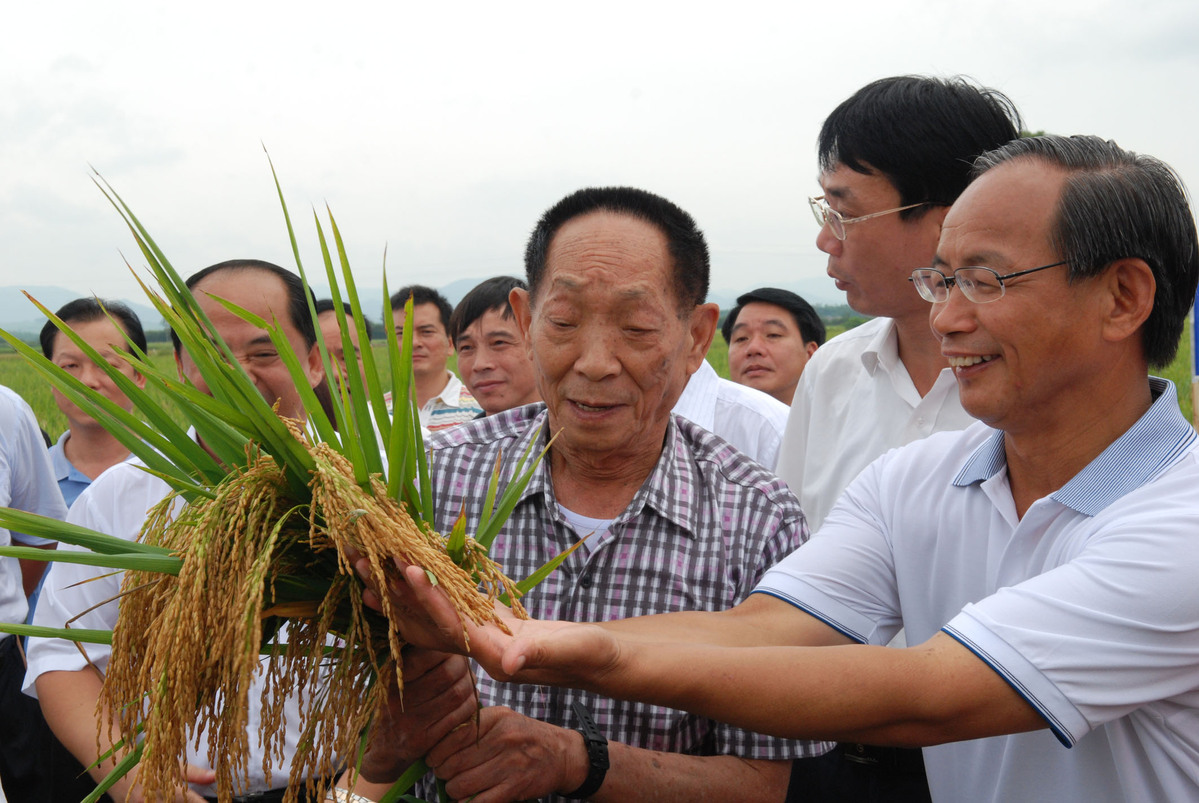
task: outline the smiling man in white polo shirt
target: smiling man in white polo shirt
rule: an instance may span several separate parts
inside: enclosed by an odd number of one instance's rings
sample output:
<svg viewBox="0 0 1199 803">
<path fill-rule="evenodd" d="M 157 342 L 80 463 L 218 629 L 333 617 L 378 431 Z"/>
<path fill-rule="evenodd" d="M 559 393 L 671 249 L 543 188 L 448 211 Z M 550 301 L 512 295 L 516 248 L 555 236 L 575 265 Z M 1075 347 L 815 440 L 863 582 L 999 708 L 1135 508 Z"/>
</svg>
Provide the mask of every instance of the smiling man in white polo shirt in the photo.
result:
<svg viewBox="0 0 1199 803">
<path fill-rule="evenodd" d="M 678 708 L 780 736 L 923 746 L 934 800 L 1199 800 L 1199 549 L 1199 437 L 1181 415 L 1173 385 L 1147 372 L 1171 363 L 1199 276 L 1199 241 L 1185 191 L 1168 166 L 1094 137 L 1018 139 L 979 158 L 976 179 L 947 214 L 933 267 L 915 271 L 912 282 L 932 304 L 931 323 L 957 378 L 964 407 L 981 421 L 962 432 L 944 432 L 885 454 L 852 482 L 813 539 L 769 571 L 748 601 L 724 613 L 667 614 L 597 626 L 518 622 L 515 640 L 494 628 L 468 629 L 472 655 L 493 673 L 527 682 L 568 685 Z M 407 640 L 443 644 L 452 615 L 442 595 L 412 566 L 404 575 L 443 630 L 415 618 L 402 629 Z M 913 647 L 882 648 L 901 626 Z"/>
</svg>

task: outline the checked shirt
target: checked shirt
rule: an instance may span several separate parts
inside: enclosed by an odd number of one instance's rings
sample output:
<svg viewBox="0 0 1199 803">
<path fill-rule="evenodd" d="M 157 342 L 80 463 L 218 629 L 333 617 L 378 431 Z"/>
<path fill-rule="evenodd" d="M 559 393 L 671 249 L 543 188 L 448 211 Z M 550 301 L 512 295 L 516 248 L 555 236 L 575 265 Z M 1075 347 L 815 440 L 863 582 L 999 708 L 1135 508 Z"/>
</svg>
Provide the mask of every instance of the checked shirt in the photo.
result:
<svg viewBox="0 0 1199 803">
<path fill-rule="evenodd" d="M 807 540 L 808 533 L 799 504 L 783 482 L 719 438 L 686 420 L 672 415 L 660 461 L 627 508 L 601 537 L 593 536 L 523 600 L 533 618 L 600 621 L 671 611 L 726 609 L 746 599 L 766 570 Z M 581 699 L 609 739 L 642 748 L 700 755 L 734 754 L 747 758 L 782 760 L 820 754 L 832 745 L 785 740 L 754 734 L 700 717 L 656 706 L 615 701 L 577 690 L 498 683 L 479 673 L 480 703 L 507 706 L 525 715 L 564 727 L 576 727 L 570 703 Z M 545 405 L 535 403 L 435 434 L 428 442 L 439 530 L 448 531 L 464 507 L 468 533 L 476 529 L 497 455 L 502 456 L 500 494 L 513 475 L 515 464 L 536 437 L 535 456 L 547 441 Z M 541 463 L 490 553 L 512 579 L 523 579 L 580 538 L 559 512 L 546 459 Z"/>
</svg>

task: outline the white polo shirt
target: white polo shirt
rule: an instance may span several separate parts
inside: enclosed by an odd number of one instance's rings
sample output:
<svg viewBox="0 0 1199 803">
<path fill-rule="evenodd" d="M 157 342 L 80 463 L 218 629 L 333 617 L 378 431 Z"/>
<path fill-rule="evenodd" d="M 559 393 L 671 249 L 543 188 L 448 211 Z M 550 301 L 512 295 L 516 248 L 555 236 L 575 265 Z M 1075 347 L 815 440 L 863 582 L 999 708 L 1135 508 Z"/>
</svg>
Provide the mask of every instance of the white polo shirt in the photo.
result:
<svg viewBox="0 0 1199 803">
<path fill-rule="evenodd" d="M 961 406 L 956 381 L 950 369 L 945 367 L 928 393 L 921 398 L 898 355 L 898 336 L 893 320 L 878 317 L 829 340 L 817 350 L 804 368 L 791 406 L 776 471 L 799 498 L 812 532 L 816 532 L 838 497 L 863 468 L 885 452 L 936 432 L 964 429 L 975 421 Z"/>
<path fill-rule="evenodd" d="M 788 407 L 770 395 L 756 389 L 721 378 L 705 359 L 699 368 L 690 378 L 672 411 L 722 438 L 766 468 L 775 470 L 788 414 Z"/>
<path fill-rule="evenodd" d="M 1180 413 L 1173 384 L 1153 378 L 1156 399 L 1147 414 L 1069 482 L 1018 517 L 1008 483 L 1002 433 L 978 423 L 962 433 L 943 433 L 884 455 L 854 480 L 814 538 L 766 574 L 757 589 L 793 603 L 858 641 L 884 645 L 901 625 L 914 645 L 944 629 L 986 662 L 1044 716 L 1048 730 L 924 748 L 930 786 L 935 800 L 1004 801 L 1199 800 L 1199 438 Z"/>
</svg>

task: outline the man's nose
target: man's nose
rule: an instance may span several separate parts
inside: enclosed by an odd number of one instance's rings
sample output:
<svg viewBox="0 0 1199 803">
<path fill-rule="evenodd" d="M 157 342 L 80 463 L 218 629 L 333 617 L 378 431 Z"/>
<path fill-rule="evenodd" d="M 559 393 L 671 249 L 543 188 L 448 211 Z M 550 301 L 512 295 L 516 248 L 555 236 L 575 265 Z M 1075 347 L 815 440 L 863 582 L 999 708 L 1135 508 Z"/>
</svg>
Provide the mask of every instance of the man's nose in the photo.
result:
<svg viewBox="0 0 1199 803">
<path fill-rule="evenodd" d="M 600 326 L 579 332 L 579 352 L 574 364 L 575 370 L 589 379 L 596 381 L 620 372 L 619 349 L 619 339 L 616 333 L 611 331 L 609 327 Z"/>
<path fill-rule="evenodd" d="M 844 241 L 837 238 L 833 232 L 831 227 L 827 223 L 822 225 L 816 237 L 815 244 L 820 251 L 832 256 L 839 256 L 842 250 Z"/>
<path fill-rule="evenodd" d="M 951 285 L 947 290 L 948 296 L 945 301 L 930 303 L 930 325 L 935 335 L 940 338 L 955 332 L 973 331 L 977 323 L 975 315 L 977 304 L 967 299 L 960 289 Z"/>
</svg>

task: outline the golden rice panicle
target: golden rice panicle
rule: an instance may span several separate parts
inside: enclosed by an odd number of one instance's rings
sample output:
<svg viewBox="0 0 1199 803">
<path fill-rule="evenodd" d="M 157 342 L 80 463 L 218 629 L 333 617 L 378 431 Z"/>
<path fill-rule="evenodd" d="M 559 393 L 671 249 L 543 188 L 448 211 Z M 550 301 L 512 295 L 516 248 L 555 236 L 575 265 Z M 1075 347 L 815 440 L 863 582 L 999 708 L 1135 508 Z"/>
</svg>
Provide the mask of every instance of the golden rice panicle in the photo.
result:
<svg viewBox="0 0 1199 803">
<path fill-rule="evenodd" d="M 394 558 L 427 568 L 461 614 L 477 623 L 497 621 L 492 602 L 503 591 L 516 601 L 516 587 L 473 539 L 467 539 L 462 568 L 448 555 L 444 538 L 415 521 L 376 477 L 362 489 L 349 462 L 326 443 L 309 444 L 297 423 L 288 421 L 293 436 L 311 452 L 314 464 L 307 499 L 292 499 L 284 473 L 272 458 L 249 447 L 246 467 L 235 470 L 213 489 L 214 497 L 186 505 L 169 498 L 150 514 L 141 539 L 164 546 L 184 559 L 178 577 L 128 572 L 100 704 L 119 713 L 120 734 L 132 745 L 139 723 L 144 726 L 145 742 L 140 778 L 148 799 L 169 797 L 186 786 L 180 766 L 188 744 L 209 743 L 207 761 L 216 770 L 218 797 L 224 801 L 245 789 L 249 772 L 248 693 L 255 674 L 261 671 L 264 628 L 272 633 L 259 704 L 264 771 L 268 778 L 285 764 L 287 726 L 284 702 L 293 695 L 300 703 L 300 743 L 290 761 L 287 801 L 295 801 L 302 786 L 319 793 L 313 778 L 332 778 L 339 766 L 338 758 L 353 755 L 390 683 L 402 688 L 402 643 L 389 597 L 382 595 L 382 615 L 364 606 L 363 587 L 347 554 L 352 550 L 367 560 L 373 582 L 383 588 L 399 577 Z"/>
<path fill-rule="evenodd" d="M 251 463 L 214 488 L 216 499 L 199 500 L 183 508 L 172 521 L 163 515 L 151 516 L 143 538 L 169 547 L 185 558 L 180 574 L 147 586 L 131 571 L 122 586 L 129 594 L 120 607 L 112 655 L 100 701 L 119 711 L 122 735 L 130 742 L 139 721 L 144 723 L 145 745 L 140 776 L 148 795 L 166 795 L 185 786 L 180 767 L 189 740 L 199 744 L 206 733 L 210 748 L 208 759 L 217 772 L 218 792 L 224 797 L 245 786 L 248 770 L 247 698 L 249 681 L 257 669 L 261 635 L 262 582 L 268 571 L 274 543 L 286 529 L 292 506 L 285 498 L 286 488 L 282 473 L 269 457 L 251 454 Z M 263 721 L 263 737 L 269 740 L 280 732 L 278 721 Z M 144 699 L 144 707 L 122 705 Z"/>
</svg>

